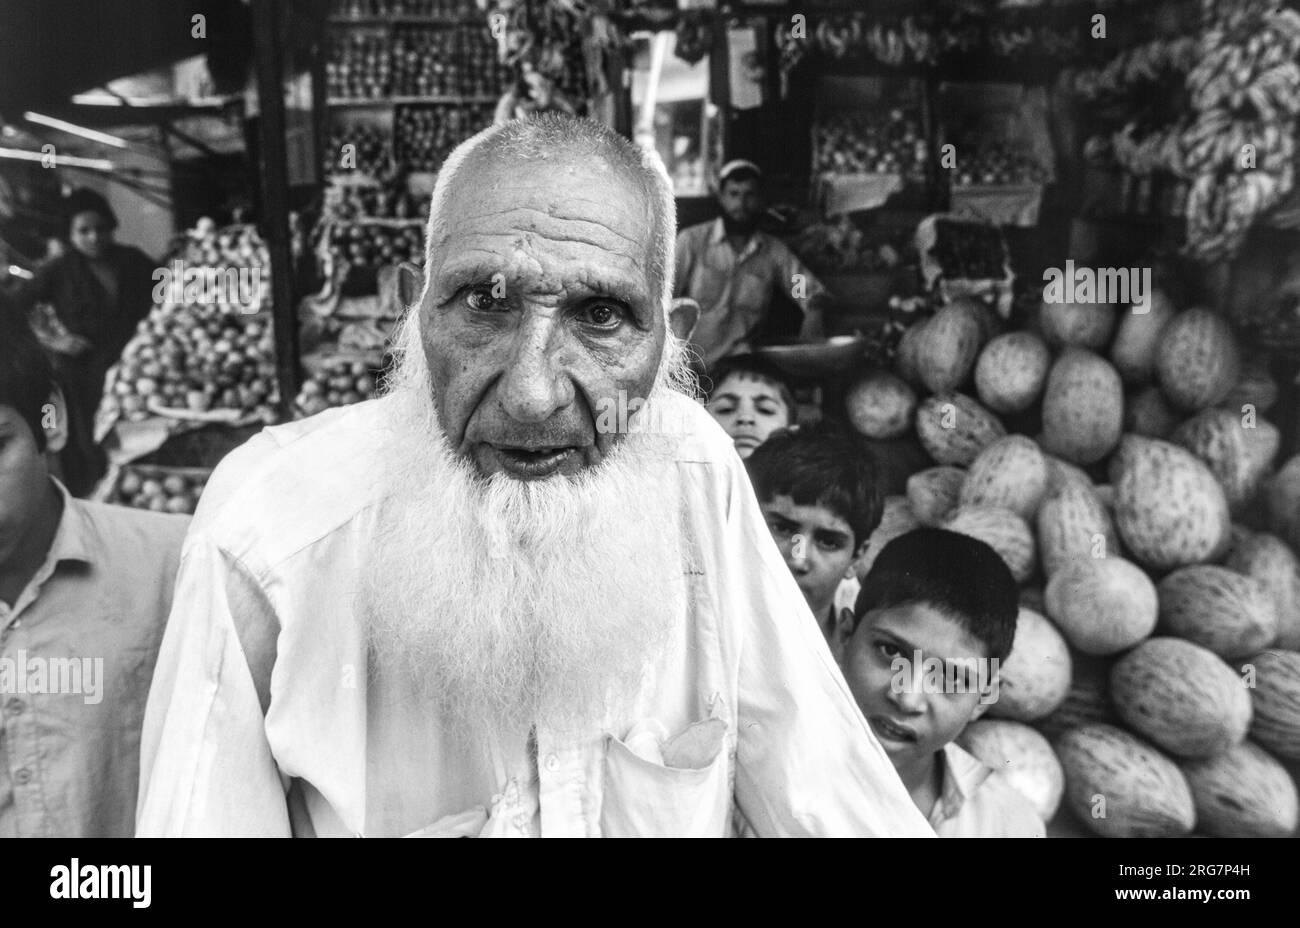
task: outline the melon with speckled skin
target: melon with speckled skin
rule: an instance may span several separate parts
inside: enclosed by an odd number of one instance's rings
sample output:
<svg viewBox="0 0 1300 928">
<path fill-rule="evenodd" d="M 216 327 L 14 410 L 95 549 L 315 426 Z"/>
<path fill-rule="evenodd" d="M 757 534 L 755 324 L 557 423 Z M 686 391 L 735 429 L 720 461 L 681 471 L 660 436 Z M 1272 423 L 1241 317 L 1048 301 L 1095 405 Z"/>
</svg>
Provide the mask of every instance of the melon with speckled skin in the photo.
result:
<svg viewBox="0 0 1300 928">
<path fill-rule="evenodd" d="M 1115 554 L 1119 552 L 1118 540 L 1110 515 L 1092 487 L 1078 482 L 1070 482 L 1048 496 L 1041 504 L 1037 516 L 1037 522 L 1040 557 L 1045 574 L 1050 578 L 1061 566 L 1074 560 Z"/>
<path fill-rule="evenodd" d="M 895 355 L 895 370 L 901 378 L 914 387 L 922 386 L 919 365 L 919 349 L 924 328 L 929 320 L 924 320 L 913 324 L 906 329 L 900 338 Z"/>
<path fill-rule="evenodd" d="M 988 766 L 1003 773 L 1011 786 L 1027 799 L 1044 822 L 1050 821 L 1058 809 L 1064 789 L 1064 772 L 1048 740 L 1034 729 L 1019 722 L 1001 719 L 980 719 L 969 724 L 957 740 L 959 745 Z"/>
<path fill-rule="evenodd" d="M 1049 620 L 1033 610 L 1021 608 L 1018 614 L 1012 650 L 1000 669 L 1001 684 L 998 697 L 987 712 L 991 716 L 1029 722 L 1044 717 L 1060 706 L 1069 691 L 1071 679 L 1071 657 L 1065 639 Z"/>
<path fill-rule="evenodd" d="M 1084 558 L 1067 561 L 1050 577 L 1045 595 L 1048 614 L 1075 648 L 1087 654 L 1102 656 L 1116 653 L 1137 644 L 1154 630 L 1158 615 L 1157 589 L 1146 573 L 1132 563 L 1116 555 L 1102 558 Z"/>
<path fill-rule="evenodd" d="M 1072 655 L 1072 676 L 1070 688 L 1065 698 L 1055 711 L 1033 724 L 1050 739 L 1055 739 L 1065 732 L 1089 724 L 1102 723 L 1120 726 L 1121 722 L 1109 696 L 1109 677 L 1113 660 L 1076 653 Z"/>
<path fill-rule="evenodd" d="M 1159 387 L 1153 385 L 1142 388 L 1128 398 L 1124 418 L 1124 432 L 1159 439 L 1166 439 L 1180 423 L 1182 416 L 1168 401 Z"/>
<path fill-rule="evenodd" d="M 916 369 L 923 384 L 933 393 L 940 393 L 957 389 L 968 380 L 972 372 L 982 340 L 981 324 L 967 305 L 950 305 L 941 309 L 928 321 L 920 334 L 916 352 Z"/>
<path fill-rule="evenodd" d="M 910 430 L 918 400 L 912 388 L 900 378 L 886 371 L 878 370 L 857 379 L 848 389 L 845 400 L 847 416 L 853 428 L 861 434 L 874 439 L 888 439 L 902 436 Z"/>
<path fill-rule="evenodd" d="M 957 504 L 961 489 L 966 477 L 966 470 L 951 466 L 938 466 L 919 471 L 907 479 L 906 494 L 914 512 L 921 523 L 927 525 L 937 525 Z"/>
<path fill-rule="evenodd" d="M 1033 535 L 1025 521 L 1008 509 L 990 507 L 958 506 L 943 522 L 940 527 L 975 538 L 991 546 L 1008 566 L 1017 584 L 1024 584 L 1033 575 L 1037 560 Z"/>
<path fill-rule="evenodd" d="M 1121 312 L 1120 322 L 1109 352 L 1110 360 L 1125 382 L 1133 384 L 1144 384 L 1153 380 L 1156 351 L 1165 326 L 1176 314 L 1176 309 L 1163 291 L 1157 289 L 1150 295 L 1148 312 L 1135 314 L 1130 307 L 1125 307 Z"/>
<path fill-rule="evenodd" d="M 1124 437 L 1119 449 L 1118 478 L 1115 482 L 1115 520 L 1122 542 L 1137 561 L 1157 570 L 1167 570 L 1212 560 L 1226 552 L 1230 529 L 1229 507 L 1223 490 L 1207 466 L 1184 448 L 1167 442 L 1130 435 Z"/>
<path fill-rule="evenodd" d="M 1131 728 L 1166 751 L 1181 757 L 1209 757 L 1236 745 L 1246 737 L 1252 714 L 1251 698 L 1239 675 L 1217 655 L 1191 642 L 1169 637 L 1154 637 L 1142 642 L 1117 661 L 1111 670 L 1110 695 L 1118 714 Z"/>
<path fill-rule="evenodd" d="M 1276 645 L 1281 648 L 1300 650 L 1300 559 L 1279 537 L 1266 533 L 1259 533 L 1237 540 L 1223 566 L 1250 577 L 1261 583 L 1269 593 L 1274 603 L 1278 625 Z"/>
<path fill-rule="evenodd" d="M 916 422 L 918 437 L 926 451 L 938 464 L 968 466 L 983 449 L 1007 433 L 999 420 L 968 396 L 958 393 L 943 393 L 928 398 L 921 403 L 917 411 Z"/>
<path fill-rule="evenodd" d="M 1258 580 L 1219 565 L 1196 565 L 1177 570 L 1164 577 L 1158 585 L 1160 608 L 1159 625 L 1166 632 L 1196 643 L 1225 658 L 1232 659 L 1252 654 L 1272 644 L 1276 640 L 1278 627 L 1276 607 L 1268 590 Z"/>
<path fill-rule="evenodd" d="M 1047 343 L 1055 347 L 1078 347 L 1096 350 L 1106 345 L 1116 322 L 1116 310 L 1113 305 L 1102 303 L 1044 302 L 1040 306 L 1039 322 Z"/>
<path fill-rule="evenodd" d="M 1266 483 L 1264 495 L 1271 530 L 1288 543 L 1294 551 L 1300 552 L 1300 453 L 1286 461 Z"/>
<path fill-rule="evenodd" d="M 1198 829 L 1214 836 L 1228 838 L 1278 838 L 1292 835 L 1300 822 L 1300 800 L 1295 783 L 1282 764 L 1257 745 L 1245 741 L 1214 757 L 1183 762 L 1182 769 L 1192 793 L 1197 815 Z"/>
<path fill-rule="evenodd" d="M 1065 802 L 1077 818 L 1096 833 L 1106 837 L 1177 837 L 1187 835 L 1195 824 L 1194 802 L 1185 777 L 1174 762 L 1153 746 L 1115 726 L 1103 724 L 1091 724 L 1066 732 L 1054 744 L 1065 775 Z"/>
<path fill-rule="evenodd" d="M 1156 353 L 1156 369 L 1160 386 L 1174 406 L 1193 412 L 1218 404 L 1226 398 L 1238 382 L 1241 368 L 1240 354 L 1236 338 L 1227 322 L 1206 308 L 1193 308 L 1179 314 L 1163 328 Z"/>
<path fill-rule="evenodd" d="M 1204 410 L 1181 424 L 1170 433 L 1169 440 L 1189 450 L 1206 464 L 1222 486 L 1230 507 L 1237 510 L 1255 496 L 1280 448 L 1280 435 L 1276 427 L 1257 416 L 1245 417 L 1240 413 L 1224 409 L 1214 408 Z"/>
<path fill-rule="evenodd" d="M 982 402 L 991 409 L 1002 414 L 1021 412 L 1031 407 L 1042 394 L 1051 364 L 1051 354 L 1046 344 L 1033 333 L 1018 331 L 998 336 L 988 343 L 980 354 L 975 367 L 975 382 L 977 394 Z"/>
<path fill-rule="evenodd" d="M 1100 356 L 1078 348 L 1066 348 L 1051 367 L 1044 395 L 1042 411 L 1043 429 L 1041 441 L 1044 451 L 1079 465 L 1088 465 L 1103 459 L 1115 446 L 1121 437 L 1123 422 L 1123 393 L 1121 381 L 1113 367 Z"/>
<path fill-rule="evenodd" d="M 858 570 L 860 578 L 864 577 L 883 547 L 895 538 L 921 526 L 905 496 L 888 496 L 883 501 L 882 516 L 879 524 L 869 537 L 867 550 L 860 560 Z"/>
<path fill-rule="evenodd" d="M 959 496 L 959 504 L 965 506 L 989 506 L 1009 509 L 1026 520 L 1032 519 L 1046 490 L 1048 479 L 1047 464 L 1038 446 L 1029 438 L 1021 435 L 1009 435 L 996 441 L 987 447 L 975 458 L 966 474 Z"/>
<path fill-rule="evenodd" d="M 1281 649 L 1268 649 L 1247 659 L 1245 665 L 1253 669 L 1253 687 L 1251 691 L 1254 710 L 1249 736 L 1279 757 L 1300 762 L 1300 651 Z"/>
</svg>

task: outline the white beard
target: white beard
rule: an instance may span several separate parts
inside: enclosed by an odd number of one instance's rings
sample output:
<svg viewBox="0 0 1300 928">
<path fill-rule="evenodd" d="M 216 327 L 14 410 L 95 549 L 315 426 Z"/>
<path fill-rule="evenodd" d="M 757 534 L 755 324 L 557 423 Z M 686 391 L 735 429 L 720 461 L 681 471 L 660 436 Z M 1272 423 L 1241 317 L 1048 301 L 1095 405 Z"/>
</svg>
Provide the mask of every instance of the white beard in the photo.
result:
<svg viewBox="0 0 1300 928">
<path fill-rule="evenodd" d="M 398 334 L 398 364 L 389 393 L 393 431 L 384 449 L 386 498 L 381 531 L 363 573 L 359 605 L 367 630 L 374 673 L 409 693 L 462 734 L 520 734 L 535 724 L 554 731 L 594 731 L 624 713 L 674 628 L 681 624 L 686 602 L 674 435 L 645 433 L 646 414 L 688 386 L 678 346 L 670 342 L 654 389 L 630 430 L 599 465 L 577 476 L 524 482 L 499 473 L 486 480 L 452 450 L 438 419 L 414 312 Z"/>
</svg>

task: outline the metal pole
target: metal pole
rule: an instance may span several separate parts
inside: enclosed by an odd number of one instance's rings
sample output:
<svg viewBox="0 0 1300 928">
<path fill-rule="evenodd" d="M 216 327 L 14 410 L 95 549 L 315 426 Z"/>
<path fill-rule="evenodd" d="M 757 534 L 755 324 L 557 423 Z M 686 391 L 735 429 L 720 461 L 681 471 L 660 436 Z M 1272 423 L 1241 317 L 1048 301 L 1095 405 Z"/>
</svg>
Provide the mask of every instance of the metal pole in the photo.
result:
<svg viewBox="0 0 1300 928">
<path fill-rule="evenodd" d="M 262 192 L 262 225 L 270 259 L 272 310 L 281 416 L 291 418 L 292 403 L 299 389 L 299 351 L 289 217 L 289 194 L 287 172 L 286 129 L 281 42 L 281 0 L 253 0 L 255 60 L 259 108 L 260 173 Z"/>
</svg>

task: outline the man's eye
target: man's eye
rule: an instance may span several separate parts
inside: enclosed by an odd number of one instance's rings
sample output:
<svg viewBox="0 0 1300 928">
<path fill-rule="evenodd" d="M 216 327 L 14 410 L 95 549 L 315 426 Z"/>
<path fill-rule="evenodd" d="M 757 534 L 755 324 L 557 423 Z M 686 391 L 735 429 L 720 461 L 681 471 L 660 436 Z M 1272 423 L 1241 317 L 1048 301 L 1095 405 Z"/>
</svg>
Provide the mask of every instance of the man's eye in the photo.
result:
<svg viewBox="0 0 1300 928">
<path fill-rule="evenodd" d="M 830 551 L 838 551 L 843 547 L 843 543 L 835 540 L 819 540 L 818 543 L 823 550 Z"/>
<path fill-rule="evenodd" d="M 902 654 L 901 650 L 895 645 L 889 642 L 879 642 L 876 647 L 884 657 L 891 659 Z"/>
<path fill-rule="evenodd" d="M 491 289 L 487 287 L 479 287 L 471 290 L 465 296 L 466 304 L 472 309 L 479 311 L 490 311 L 499 309 L 504 305 L 504 301 L 498 300 L 493 294 Z"/>
<path fill-rule="evenodd" d="M 735 407 L 734 404 L 726 403 L 717 403 L 708 408 L 717 415 L 728 415 L 735 411 Z"/>
<path fill-rule="evenodd" d="M 783 536 L 789 535 L 793 532 L 793 528 L 783 523 L 771 522 L 769 524 L 769 528 L 773 534 Z"/>
<path fill-rule="evenodd" d="M 621 320 L 621 313 L 615 307 L 601 303 L 596 303 L 583 308 L 583 313 L 587 322 L 597 327 L 604 328 L 614 328 Z"/>
</svg>

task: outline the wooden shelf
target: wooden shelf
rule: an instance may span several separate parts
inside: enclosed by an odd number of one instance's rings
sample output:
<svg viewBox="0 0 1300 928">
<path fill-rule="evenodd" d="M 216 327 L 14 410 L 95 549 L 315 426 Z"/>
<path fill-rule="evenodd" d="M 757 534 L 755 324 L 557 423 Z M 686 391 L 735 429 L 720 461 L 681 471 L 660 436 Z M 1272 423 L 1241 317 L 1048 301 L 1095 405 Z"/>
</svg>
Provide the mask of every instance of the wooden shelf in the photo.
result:
<svg viewBox="0 0 1300 928">
<path fill-rule="evenodd" d="M 462 25 L 480 25 L 487 28 L 486 14 L 474 16 L 466 16 L 455 18 L 444 18 L 409 16 L 366 16 L 356 17 L 332 15 L 327 20 L 330 25 L 373 27 L 406 26 L 451 27 Z"/>
</svg>

